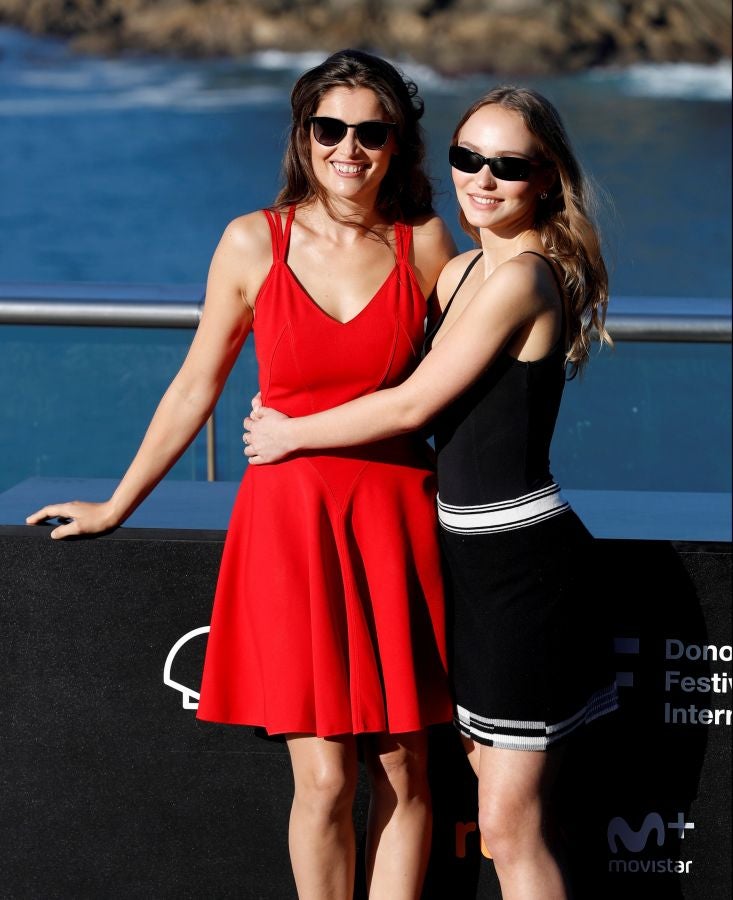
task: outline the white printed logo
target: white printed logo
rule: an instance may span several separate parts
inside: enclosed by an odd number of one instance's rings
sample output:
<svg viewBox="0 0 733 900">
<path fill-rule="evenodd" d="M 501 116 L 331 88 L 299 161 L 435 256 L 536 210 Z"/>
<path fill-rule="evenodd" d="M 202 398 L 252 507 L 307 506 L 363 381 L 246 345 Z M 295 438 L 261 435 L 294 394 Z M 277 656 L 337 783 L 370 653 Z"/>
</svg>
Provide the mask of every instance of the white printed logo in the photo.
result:
<svg viewBox="0 0 733 900">
<path fill-rule="evenodd" d="M 677 831 L 679 840 L 684 839 L 687 831 L 695 828 L 694 823 L 685 821 L 684 813 L 678 812 L 676 821 L 665 823 L 661 815 L 655 811 L 646 815 L 638 830 L 633 829 L 625 818 L 615 817 L 609 822 L 607 833 L 609 849 L 617 857 L 609 859 L 609 871 L 617 873 L 648 873 L 661 874 L 666 873 L 689 874 L 692 864 L 692 860 L 635 857 L 629 859 L 619 858 L 619 842 L 629 853 L 638 854 L 645 850 L 653 833 L 656 847 L 662 847 L 666 841 L 668 830 Z"/>
<path fill-rule="evenodd" d="M 658 813 L 652 812 L 647 815 L 638 831 L 634 831 L 625 819 L 618 817 L 613 818 L 608 825 L 607 837 L 610 850 L 614 853 L 618 853 L 618 844 L 619 840 L 625 845 L 626 849 L 634 853 L 640 852 L 645 848 L 651 833 L 656 831 L 656 842 L 658 847 L 663 845 L 665 832 L 663 819 Z"/>
<path fill-rule="evenodd" d="M 163 680 L 164 684 L 178 691 L 182 694 L 182 705 L 184 709 L 197 709 L 200 695 L 197 691 L 173 680 L 171 676 L 171 670 L 174 659 L 181 648 L 189 641 L 198 636 L 209 632 L 210 626 L 204 626 L 195 629 L 185 634 L 174 644 L 169 652 L 165 662 L 163 674 Z"/>
<path fill-rule="evenodd" d="M 613 818 L 608 825 L 607 837 L 610 850 L 614 853 L 618 853 L 618 840 L 620 840 L 630 852 L 639 853 L 645 848 L 651 833 L 655 831 L 657 846 L 661 847 L 665 840 L 665 825 L 660 813 L 652 812 L 646 816 L 640 828 L 636 832 L 632 829 L 626 820 L 620 817 Z M 676 822 L 667 822 L 667 828 L 677 830 L 681 840 L 685 837 L 686 831 L 694 829 L 694 823 L 685 821 L 684 814 L 679 812 Z"/>
</svg>

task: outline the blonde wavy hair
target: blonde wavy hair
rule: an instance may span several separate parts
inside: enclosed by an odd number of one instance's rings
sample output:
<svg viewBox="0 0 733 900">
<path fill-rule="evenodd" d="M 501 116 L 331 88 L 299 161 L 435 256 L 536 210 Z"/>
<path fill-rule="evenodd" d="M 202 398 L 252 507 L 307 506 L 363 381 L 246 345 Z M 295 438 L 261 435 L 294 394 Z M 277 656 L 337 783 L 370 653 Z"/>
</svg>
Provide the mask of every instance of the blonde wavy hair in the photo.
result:
<svg viewBox="0 0 733 900">
<path fill-rule="evenodd" d="M 465 113 L 456 127 L 451 143 L 458 144 L 461 130 L 470 117 L 485 106 L 494 105 L 516 112 L 538 143 L 540 156 L 554 168 L 556 177 L 545 198 L 538 198 L 534 225 L 541 238 L 545 253 L 555 263 L 562 274 L 565 294 L 566 330 L 566 360 L 573 374 L 582 369 L 589 356 L 592 332 L 595 328 L 601 343 L 614 344 L 605 326 L 608 297 L 608 274 L 602 255 L 599 233 L 590 213 L 595 199 L 571 146 L 568 136 L 557 111 L 550 101 L 534 90 L 510 86 L 498 86 L 476 101 Z M 480 244 L 479 230 L 471 225 L 461 210 L 460 222 L 462 229 Z"/>
</svg>

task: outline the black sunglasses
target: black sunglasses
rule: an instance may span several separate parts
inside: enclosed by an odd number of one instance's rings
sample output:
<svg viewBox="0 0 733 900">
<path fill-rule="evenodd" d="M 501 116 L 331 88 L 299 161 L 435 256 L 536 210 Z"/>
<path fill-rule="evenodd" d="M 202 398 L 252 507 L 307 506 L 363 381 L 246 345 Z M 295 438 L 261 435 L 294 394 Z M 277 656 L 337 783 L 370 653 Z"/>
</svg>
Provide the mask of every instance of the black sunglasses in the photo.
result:
<svg viewBox="0 0 733 900">
<path fill-rule="evenodd" d="M 449 149 L 449 161 L 451 166 L 462 172 L 476 174 L 487 164 L 493 176 L 503 181 L 523 181 L 528 180 L 532 168 L 546 166 L 546 161 L 539 162 L 523 158 L 507 156 L 493 157 L 486 157 L 465 147 L 453 145 Z"/>
<path fill-rule="evenodd" d="M 312 128 L 313 136 L 317 142 L 324 146 L 330 147 L 335 146 L 342 141 L 349 128 L 355 129 L 358 142 L 367 150 L 377 150 L 383 148 L 388 141 L 391 131 L 395 127 L 395 123 L 373 120 L 366 121 L 356 124 L 348 124 L 339 119 L 321 116 L 310 116 L 307 120 Z"/>
</svg>

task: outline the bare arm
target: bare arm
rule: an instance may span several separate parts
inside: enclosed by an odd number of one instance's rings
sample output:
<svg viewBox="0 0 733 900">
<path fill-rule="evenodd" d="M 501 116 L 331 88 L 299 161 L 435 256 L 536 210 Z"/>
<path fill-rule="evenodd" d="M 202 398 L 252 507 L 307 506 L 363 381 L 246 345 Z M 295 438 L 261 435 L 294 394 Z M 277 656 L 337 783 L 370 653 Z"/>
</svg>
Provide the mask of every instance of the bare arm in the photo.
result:
<svg viewBox="0 0 733 900">
<path fill-rule="evenodd" d="M 315 415 L 289 419 L 267 409 L 260 410 L 246 420 L 245 451 L 251 462 L 257 464 L 272 462 L 300 450 L 353 446 L 413 431 L 425 425 L 442 409 L 469 387 L 493 361 L 512 336 L 521 328 L 551 309 L 546 296 L 538 287 L 534 271 L 522 263 L 512 260 L 500 266 L 482 285 L 461 314 L 409 378 L 399 386 L 379 391 Z"/>
<path fill-rule="evenodd" d="M 46 506 L 29 516 L 26 521 L 32 525 L 54 516 L 72 520 L 51 531 L 52 539 L 107 530 L 122 523 L 164 476 L 188 446 L 209 416 L 222 390 L 227 377 L 252 326 L 253 312 L 247 292 L 252 287 L 242 276 L 243 262 L 258 245 L 257 228 L 245 217 L 230 224 L 225 231 L 213 256 L 209 272 L 203 315 L 187 355 L 179 371 L 161 399 L 138 451 L 111 498 L 103 503 L 84 503 L 77 501 Z"/>
</svg>

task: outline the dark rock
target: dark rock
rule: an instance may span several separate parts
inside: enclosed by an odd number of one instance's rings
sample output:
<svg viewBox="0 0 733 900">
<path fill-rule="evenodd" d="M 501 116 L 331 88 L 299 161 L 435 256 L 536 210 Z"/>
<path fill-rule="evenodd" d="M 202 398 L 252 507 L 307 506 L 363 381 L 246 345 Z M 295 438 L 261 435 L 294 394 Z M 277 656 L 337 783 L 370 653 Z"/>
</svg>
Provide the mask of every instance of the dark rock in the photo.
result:
<svg viewBox="0 0 733 900">
<path fill-rule="evenodd" d="M 84 52 L 113 53 L 129 50 L 184 56 L 242 55 L 255 50 L 274 48 L 293 51 L 309 49 L 333 50 L 345 46 L 365 46 L 396 57 L 411 57 L 448 73 L 487 72 L 513 74 L 575 70 L 591 66 L 637 62 L 711 62 L 731 56 L 731 8 L 729 0 L 535 0 L 4 0 L 2 0 L 0 0 L 0 22 L 15 25 L 36 33 L 56 34 L 71 38 L 73 47 Z"/>
</svg>

